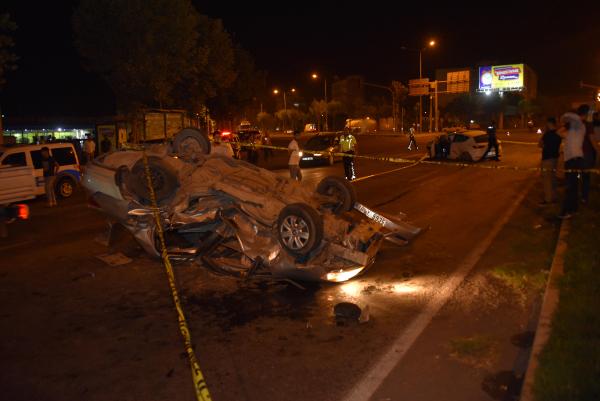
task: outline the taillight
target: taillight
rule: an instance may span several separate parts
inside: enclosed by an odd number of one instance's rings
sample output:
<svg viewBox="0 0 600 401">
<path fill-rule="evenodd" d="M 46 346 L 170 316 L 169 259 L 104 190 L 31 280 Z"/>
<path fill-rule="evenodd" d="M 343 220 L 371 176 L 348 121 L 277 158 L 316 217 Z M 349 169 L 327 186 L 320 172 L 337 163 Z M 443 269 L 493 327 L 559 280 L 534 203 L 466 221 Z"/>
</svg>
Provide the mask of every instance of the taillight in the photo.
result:
<svg viewBox="0 0 600 401">
<path fill-rule="evenodd" d="M 16 211 L 17 213 L 17 217 L 22 220 L 25 220 L 29 218 L 29 209 L 28 205 L 22 204 L 19 204 L 15 205 L 17 209 Z"/>
</svg>

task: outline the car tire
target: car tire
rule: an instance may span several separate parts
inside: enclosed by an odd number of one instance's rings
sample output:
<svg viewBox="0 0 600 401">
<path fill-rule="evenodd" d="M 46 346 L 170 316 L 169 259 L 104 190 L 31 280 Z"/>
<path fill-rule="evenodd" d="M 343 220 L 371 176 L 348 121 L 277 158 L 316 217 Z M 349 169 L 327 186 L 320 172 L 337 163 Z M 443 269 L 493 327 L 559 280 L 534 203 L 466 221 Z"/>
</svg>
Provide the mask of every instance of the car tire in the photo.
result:
<svg viewBox="0 0 600 401">
<path fill-rule="evenodd" d="M 319 246 L 323 239 L 323 220 L 316 210 L 309 205 L 302 203 L 295 203 L 287 206 L 282 209 L 279 215 L 277 223 L 277 233 L 278 239 L 282 247 L 291 255 L 297 257 L 301 257 L 307 255 Z"/>
<path fill-rule="evenodd" d="M 459 160 L 465 162 L 472 162 L 473 160 L 473 159 L 470 153 L 466 152 L 462 152 L 459 157 Z"/>
<path fill-rule="evenodd" d="M 177 155 L 180 158 L 185 161 L 194 161 L 199 159 L 200 155 L 205 155 L 210 154 L 211 148 L 211 144 L 207 136 L 195 128 L 184 128 L 178 133 L 177 133 L 173 142 L 173 150 Z"/>
<path fill-rule="evenodd" d="M 61 198 L 65 199 L 71 197 L 75 191 L 76 187 L 76 181 L 71 177 L 67 176 L 63 176 L 58 179 L 55 185 L 55 193 L 59 195 Z"/>
<path fill-rule="evenodd" d="M 152 178 L 156 200 L 159 205 L 169 198 L 174 195 L 179 185 L 177 174 L 163 161 L 159 157 L 149 156 L 148 161 L 150 172 Z M 137 197 L 142 204 L 147 205 L 151 205 L 151 196 L 147 186 L 147 179 L 143 159 L 139 159 L 134 165 L 130 173 L 125 175 L 127 189 Z"/>
<path fill-rule="evenodd" d="M 329 176 L 322 179 L 319 183 L 316 190 L 319 194 L 327 196 L 334 196 L 336 200 L 333 210 L 335 214 L 346 212 L 352 210 L 357 199 L 355 190 L 351 183 L 343 177 L 333 176 Z"/>
</svg>

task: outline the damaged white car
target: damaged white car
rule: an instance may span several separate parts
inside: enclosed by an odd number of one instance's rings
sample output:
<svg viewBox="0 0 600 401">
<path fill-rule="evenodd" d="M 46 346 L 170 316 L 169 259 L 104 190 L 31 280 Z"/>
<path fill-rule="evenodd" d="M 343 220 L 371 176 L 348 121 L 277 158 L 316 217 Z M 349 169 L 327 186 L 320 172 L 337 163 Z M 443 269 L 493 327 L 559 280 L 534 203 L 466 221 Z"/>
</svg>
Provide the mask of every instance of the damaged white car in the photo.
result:
<svg viewBox="0 0 600 401">
<path fill-rule="evenodd" d="M 174 259 L 193 260 L 218 273 L 244 277 L 267 277 L 292 280 L 342 282 L 356 276 L 372 264 L 384 239 L 402 246 L 420 233 L 421 229 L 402 221 L 402 217 L 385 217 L 357 202 L 353 186 L 343 178 L 333 176 L 324 178 L 315 189 L 240 160 L 210 154 L 210 143 L 205 135 L 188 127 L 175 136 L 172 142 L 156 145 L 146 145 L 150 173 L 160 211 L 169 256 Z M 88 163 L 82 183 L 89 193 L 91 202 L 109 217 L 112 235 L 108 243 L 114 243 L 117 232 L 129 232 L 147 253 L 159 258 L 161 251 L 157 237 L 141 150 L 117 150 Z"/>
</svg>

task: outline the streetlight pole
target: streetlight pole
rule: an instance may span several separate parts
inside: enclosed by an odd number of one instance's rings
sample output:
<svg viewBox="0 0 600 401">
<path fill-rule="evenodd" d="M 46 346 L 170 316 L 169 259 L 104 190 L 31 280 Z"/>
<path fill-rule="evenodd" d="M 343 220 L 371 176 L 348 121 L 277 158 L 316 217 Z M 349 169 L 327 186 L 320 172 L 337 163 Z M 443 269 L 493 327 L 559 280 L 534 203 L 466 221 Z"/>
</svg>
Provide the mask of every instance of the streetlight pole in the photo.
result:
<svg viewBox="0 0 600 401">
<path fill-rule="evenodd" d="M 392 98 L 392 109 L 393 127 L 395 131 L 396 125 L 396 102 L 395 93 L 393 88 L 381 85 L 369 83 L 367 82 L 363 82 L 363 85 L 368 86 L 384 89 L 390 91 Z"/>
<path fill-rule="evenodd" d="M 427 49 L 427 46 L 419 48 L 418 50 L 409 48 L 402 46 L 401 48 L 402 50 L 419 51 L 419 79 L 422 80 L 422 52 Z M 419 132 L 422 132 L 423 108 L 422 95 L 419 95 Z M 428 43 L 428 47 L 433 47 L 437 44 L 435 40 L 430 40 Z"/>
<path fill-rule="evenodd" d="M 323 78 L 324 82 L 324 91 L 325 111 L 325 117 L 324 130 L 328 132 L 328 106 L 327 85 L 327 80 L 324 76 Z M 319 75 L 316 73 L 312 73 L 310 78 L 315 79 L 315 80 L 319 78 Z"/>
<path fill-rule="evenodd" d="M 419 95 L 419 132 L 422 132 L 423 110 L 422 97 L 422 95 Z M 422 50 L 424 49 L 420 49 L 419 52 L 419 79 L 422 79 Z"/>
<path fill-rule="evenodd" d="M 324 89 L 325 109 L 325 131 L 328 131 L 328 107 L 327 88 L 327 81 L 325 77 L 324 80 Z"/>
</svg>

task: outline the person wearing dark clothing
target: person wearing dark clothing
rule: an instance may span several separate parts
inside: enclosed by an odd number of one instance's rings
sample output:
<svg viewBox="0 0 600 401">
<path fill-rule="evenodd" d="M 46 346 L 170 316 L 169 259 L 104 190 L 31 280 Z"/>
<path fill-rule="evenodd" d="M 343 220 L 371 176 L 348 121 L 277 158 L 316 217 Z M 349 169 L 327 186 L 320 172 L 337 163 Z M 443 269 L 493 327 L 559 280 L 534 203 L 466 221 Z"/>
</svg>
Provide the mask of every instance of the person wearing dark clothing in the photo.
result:
<svg viewBox="0 0 600 401">
<path fill-rule="evenodd" d="M 418 149 L 418 145 L 416 141 L 415 135 L 415 131 L 414 124 L 410 127 L 409 132 L 409 139 L 408 150 L 412 150 L 413 143 L 417 151 Z"/>
<path fill-rule="evenodd" d="M 591 108 L 587 105 L 582 105 L 578 110 L 578 114 L 582 120 L 585 126 L 585 135 L 582 146 L 583 154 L 583 169 L 592 169 L 595 167 L 596 159 L 596 150 L 593 144 L 594 132 L 594 125 L 586 120 Z M 582 203 L 587 203 L 589 199 L 590 186 L 591 180 L 591 172 L 581 172 L 581 199 Z"/>
<path fill-rule="evenodd" d="M 542 149 L 541 174 L 544 192 L 544 199 L 539 205 L 546 205 L 557 202 L 557 193 L 556 170 L 558 162 L 560 145 L 562 140 L 556 129 L 556 118 L 548 118 L 547 123 L 547 127 L 545 132 L 539 141 L 539 145 Z"/>
<path fill-rule="evenodd" d="M 57 172 L 59 168 L 59 165 L 54 158 L 50 156 L 49 149 L 46 146 L 41 149 L 42 165 L 45 187 L 45 191 L 48 202 L 49 207 L 57 206 L 55 191 L 55 177 Z"/>
<path fill-rule="evenodd" d="M 495 123 L 493 120 L 489 125 L 487 129 L 488 139 L 488 146 L 486 150 L 480 160 L 484 160 L 493 147 L 495 149 L 495 155 L 494 160 L 499 161 L 499 147 L 496 135 L 496 130 Z"/>
<path fill-rule="evenodd" d="M 106 136 L 104 136 L 102 141 L 101 142 L 101 149 L 102 153 L 106 153 L 110 151 L 112 147 L 112 143 L 108 137 Z"/>
</svg>

